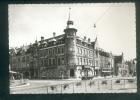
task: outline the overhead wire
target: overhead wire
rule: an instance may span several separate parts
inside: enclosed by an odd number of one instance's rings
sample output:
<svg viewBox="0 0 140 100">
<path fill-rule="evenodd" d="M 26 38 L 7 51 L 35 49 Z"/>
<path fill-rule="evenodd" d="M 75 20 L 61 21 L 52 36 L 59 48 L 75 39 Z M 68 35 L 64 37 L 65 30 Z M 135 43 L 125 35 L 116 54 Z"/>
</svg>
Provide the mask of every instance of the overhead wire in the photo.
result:
<svg viewBox="0 0 140 100">
<path fill-rule="evenodd" d="M 98 23 L 109 10 L 111 8 L 112 4 L 103 12 L 103 14 L 94 22 L 94 26 L 92 27 L 96 28 L 97 23 Z M 91 27 L 90 25 L 90 27 L 85 30 L 87 30 Z"/>
<path fill-rule="evenodd" d="M 103 13 L 100 17 L 99 15 L 99 18 L 94 22 L 94 26 L 93 26 L 95 30 L 97 24 L 105 15 L 110 9 L 112 7 L 112 3 Z M 95 41 L 97 41 L 97 36 L 98 38 L 97 33 L 97 28 L 95 34 L 96 34 L 95 38 L 96 36 Z M 98 46 L 99 48 L 99 43 Z"/>
<path fill-rule="evenodd" d="M 112 6 L 112 3 L 103 13 L 94 23 L 94 28 L 95 28 L 97 23 L 102 19 L 105 14 L 109 11 Z"/>
</svg>

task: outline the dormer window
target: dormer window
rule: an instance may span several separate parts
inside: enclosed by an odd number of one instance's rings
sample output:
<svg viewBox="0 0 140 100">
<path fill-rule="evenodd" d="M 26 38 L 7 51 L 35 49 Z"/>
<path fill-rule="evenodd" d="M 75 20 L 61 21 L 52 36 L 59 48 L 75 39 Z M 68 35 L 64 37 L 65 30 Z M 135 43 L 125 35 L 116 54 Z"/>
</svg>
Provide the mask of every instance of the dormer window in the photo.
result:
<svg viewBox="0 0 140 100">
<path fill-rule="evenodd" d="M 83 41 L 82 40 L 82 45 L 85 46 L 85 42 Z"/>
<path fill-rule="evenodd" d="M 80 45 L 81 45 L 81 40 L 77 39 L 76 39 L 76 43 Z"/>
</svg>

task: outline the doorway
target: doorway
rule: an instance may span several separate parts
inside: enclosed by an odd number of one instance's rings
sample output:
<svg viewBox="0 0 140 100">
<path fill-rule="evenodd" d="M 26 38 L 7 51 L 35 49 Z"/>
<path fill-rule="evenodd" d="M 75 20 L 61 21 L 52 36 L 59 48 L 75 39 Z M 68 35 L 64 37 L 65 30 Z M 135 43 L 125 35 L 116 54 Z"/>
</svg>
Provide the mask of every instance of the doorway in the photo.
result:
<svg viewBox="0 0 140 100">
<path fill-rule="evenodd" d="M 74 69 L 70 69 L 70 77 L 74 77 Z"/>
</svg>

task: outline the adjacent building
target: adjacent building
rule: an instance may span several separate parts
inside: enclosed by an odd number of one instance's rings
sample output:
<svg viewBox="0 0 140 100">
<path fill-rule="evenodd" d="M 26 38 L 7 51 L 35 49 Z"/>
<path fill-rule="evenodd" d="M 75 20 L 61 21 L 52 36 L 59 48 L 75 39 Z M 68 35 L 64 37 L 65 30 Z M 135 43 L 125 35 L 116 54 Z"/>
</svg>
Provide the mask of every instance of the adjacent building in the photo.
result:
<svg viewBox="0 0 140 100">
<path fill-rule="evenodd" d="M 16 71 L 20 73 L 20 72 L 24 74 L 24 76 L 29 78 L 30 74 L 30 64 L 29 66 L 30 62 L 30 57 L 32 56 L 28 53 L 27 52 L 28 47 L 26 46 L 24 46 L 20 48 L 14 48 L 9 50 L 10 54 L 9 59 L 10 57 L 10 63 L 9 61 L 11 68 L 12 71 Z"/>
<path fill-rule="evenodd" d="M 125 72 L 125 65 L 123 53 L 121 54 L 123 55 L 115 55 L 114 58 L 114 75 L 116 76 L 120 75 L 118 76 L 123 76 Z"/>
<path fill-rule="evenodd" d="M 101 75 L 102 76 L 109 76 L 113 75 L 114 63 L 114 55 L 113 57 L 112 53 L 106 52 L 102 50 L 99 50 L 100 61 L 99 59 L 100 63 Z"/>
</svg>

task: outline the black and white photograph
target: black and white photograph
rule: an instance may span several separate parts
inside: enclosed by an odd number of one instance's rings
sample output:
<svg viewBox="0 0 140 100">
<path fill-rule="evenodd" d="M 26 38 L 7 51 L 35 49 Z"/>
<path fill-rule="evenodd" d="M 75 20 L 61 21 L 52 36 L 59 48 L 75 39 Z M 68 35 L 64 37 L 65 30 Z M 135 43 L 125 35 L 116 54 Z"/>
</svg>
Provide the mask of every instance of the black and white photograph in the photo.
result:
<svg viewBox="0 0 140 100">
<path fill-rule="evenodd" d="M 86 93 L 137 93 L 137 75 L 136 66 L 137 62 L 136 53 L 136 18 L 135 3 L 71 3 L 59 4 L 8 4 L 8 11 L 9 55 L 9 84 L 10 94 L 63 94 Z"/>
</svg>

